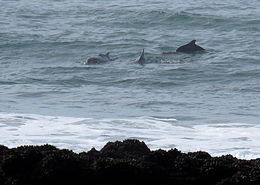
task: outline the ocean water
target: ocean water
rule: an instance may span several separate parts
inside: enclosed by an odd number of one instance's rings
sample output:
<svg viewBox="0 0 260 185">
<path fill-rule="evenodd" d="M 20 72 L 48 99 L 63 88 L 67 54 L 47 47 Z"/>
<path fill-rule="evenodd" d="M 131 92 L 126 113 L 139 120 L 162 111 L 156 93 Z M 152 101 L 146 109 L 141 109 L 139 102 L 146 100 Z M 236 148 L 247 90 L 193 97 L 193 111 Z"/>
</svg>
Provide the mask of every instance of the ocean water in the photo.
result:
<svg viewBox="0 0 260 185">
<path fill-rule="evenodd" d="M 30 144 L 52 144 L 61 148 L 68 148 L 78 152 L 88 150 L 93 147 L 100 149 L 106 142 L 131 138 L 140 139 L 153 149 L 165 149 L 176 148 L 185 152 L 203 150 L 214 156 L 231 154 L 239 158 L 260 158 L 260 0 L 225 0 L 221 1 L 203 0 L 131 0 L 72 0 L 47 0 L 43 1 L 29 0 L 0 0 L 0 143 L 11 147 Z M 198 44 L 206 49 L 205 53 L 164 55 L 161 53 L 172 51 L 195 38 Z M 110 51 L 111 61 L 105 64 L 87 65 L 83 62 L 89 57 Z M 140 54 L 143 47 L 145 51 L 146 63 L 143 67 L 133 62 Z"/>
</svg>

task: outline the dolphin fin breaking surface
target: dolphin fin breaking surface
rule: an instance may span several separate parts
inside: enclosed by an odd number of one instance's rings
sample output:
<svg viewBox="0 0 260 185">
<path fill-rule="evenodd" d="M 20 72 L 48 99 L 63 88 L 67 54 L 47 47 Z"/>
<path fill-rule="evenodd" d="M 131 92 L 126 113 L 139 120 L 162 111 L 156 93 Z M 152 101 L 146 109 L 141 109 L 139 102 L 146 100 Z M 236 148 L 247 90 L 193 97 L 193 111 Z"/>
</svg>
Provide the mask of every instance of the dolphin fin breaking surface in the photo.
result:
<svg viewBox="0 0 260 185">
<path fill-rule="evenodd" d="M 182 52 L 187 53 L 199 51 L 204 51 L 205 49 L 200 46 L 195 44 L 196 40 L 193 40 L 187 44 L 184 45 L 179 47 L 179 48 L 176 49 L 176 52 Z"/>
<path fill-rule="evenodd" d="M 141 64 L 139 65 L 144 65 L 145 60 L 144 53 L 144 49 L 143 49 L 141 54 L 138 60 L 137 59 L 137 63 Z"/>
</svg>

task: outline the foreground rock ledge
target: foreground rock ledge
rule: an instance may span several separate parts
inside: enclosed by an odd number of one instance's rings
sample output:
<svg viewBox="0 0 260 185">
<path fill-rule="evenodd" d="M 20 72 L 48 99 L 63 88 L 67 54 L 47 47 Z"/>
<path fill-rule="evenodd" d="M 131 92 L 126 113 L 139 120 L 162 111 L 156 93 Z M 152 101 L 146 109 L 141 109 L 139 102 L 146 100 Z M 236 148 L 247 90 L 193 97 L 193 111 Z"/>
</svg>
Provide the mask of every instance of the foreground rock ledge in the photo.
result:
<svg viewBox="0 0 260 185">
<path fill-rule="evenodd" d="M 108 143 L 99 151 L 92 149 L 88 152 L 84 152 L 77 154 L 69 150 L 61 150 L 51 145 L 35 146 L 23 146 L 11 149 L 0 145 L 0 185 L 61 185 L 110 184 L 146 184 L 150 183 L 157 184 L 188 185 L 256 185 L 260 185 L 260 159 L 248 160 L 240 160 L 230 155 L 218 157 L 211 157 L 208 153 L 204 152 L 182 153 L 176 149 L 166 151 L 162 150 L 150 151 L 146 144 L 137 140 L 126 140 L 122 142 L 118 141 Z"/>
</svg>

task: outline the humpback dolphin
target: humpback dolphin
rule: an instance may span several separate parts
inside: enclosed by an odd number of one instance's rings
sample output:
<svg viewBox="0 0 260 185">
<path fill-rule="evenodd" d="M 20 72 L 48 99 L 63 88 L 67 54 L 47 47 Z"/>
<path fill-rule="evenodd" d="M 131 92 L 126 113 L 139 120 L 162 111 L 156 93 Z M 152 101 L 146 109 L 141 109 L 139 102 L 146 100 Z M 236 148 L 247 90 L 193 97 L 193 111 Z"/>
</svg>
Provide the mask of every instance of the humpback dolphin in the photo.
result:
<svg viewBox="0 0 260 185">
<path fill-rule="evenodd" d="M 143 49 L 141 54 L 139 58 L 136 62 L 140 64 L 140 65 L 144 65 L 145 60 L 144 53 L 144 49 Z"/>
<path fill-rule="evenodd" d="M 109 52 L 105 53 L 107 54 L 99 54 L 99 55 L 95 57 L 91 57 L 86 60 L 85 64 L 95 64 L 104 63 L 110 61 L 111 61 L 109 54 Z"/>
<path fill-rule="evenodd" d="M 176 52 L 180 52 L 189 53 L 197 51 L 204 51 L 205 49 L 195 44 L 196 40 L 193 40 L 187 44 L 184 45 L 179 47 L 179 48 L 176 49 Z"/>
</svg>

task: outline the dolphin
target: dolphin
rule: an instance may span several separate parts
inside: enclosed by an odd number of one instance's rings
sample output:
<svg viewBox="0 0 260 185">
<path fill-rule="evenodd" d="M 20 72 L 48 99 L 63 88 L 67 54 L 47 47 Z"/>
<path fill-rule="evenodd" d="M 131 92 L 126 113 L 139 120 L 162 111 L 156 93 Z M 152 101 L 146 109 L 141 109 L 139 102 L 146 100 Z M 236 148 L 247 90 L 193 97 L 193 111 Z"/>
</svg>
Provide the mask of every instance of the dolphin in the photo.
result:
<svg viewBox="0 0 260 185">
<path fill-rule="evenodd" d="M 205 49 L 195 44 L 196 40 L 193 40 L 187 44 L 184 45 L 179 47 L 179 48 L 176 49 L 176 53 L 177 52 L 189 53 L 199 51 L 204 51 Z"/>
<path fill-rule="evenodd" d="M 144 56 L 144 49 L 143 49 L 140 56 L 138 60 L 136 60 L 136 63 L 139 63 L 140 65 L 144 65 L 145 60 L 146 60 Z"/>
<path fill-rule="evenodd" d="M 99 54 L 99 55 L 95 57 L 91 57 L 86 60 L 85 64 L 95 64 L 104 63 L 110 61 L 111 61 L 109 54 L 109 52 L 105 53 L 107 54 Z"/>
</svg>

